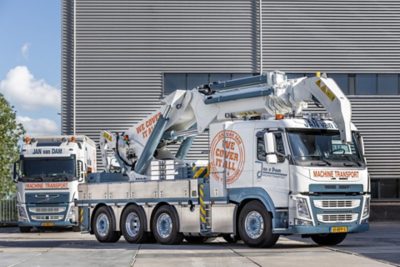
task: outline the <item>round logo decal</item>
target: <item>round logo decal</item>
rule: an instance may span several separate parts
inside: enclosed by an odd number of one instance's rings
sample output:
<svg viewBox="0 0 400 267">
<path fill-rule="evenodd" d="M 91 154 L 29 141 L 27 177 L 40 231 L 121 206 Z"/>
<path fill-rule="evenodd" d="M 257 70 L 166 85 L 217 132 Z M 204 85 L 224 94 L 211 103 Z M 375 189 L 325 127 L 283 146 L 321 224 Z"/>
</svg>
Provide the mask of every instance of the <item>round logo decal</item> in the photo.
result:
<svg viewBox="0 0 400 267">
<path fill-rule="evenodd" d="M 217 133 L 213 139 L 211 143 L 210 152 L 210 162 L 211 172 L 214 179 L 222 181 L 224 178 L 224 172 L 226 169 L 226 183 L 231 184 L 239 178 L 244 166 L 245 158 L 245 150 L 243 142 L 241 138 L 235 131 L 229 130 L 224 130 Z"/>
</svg>

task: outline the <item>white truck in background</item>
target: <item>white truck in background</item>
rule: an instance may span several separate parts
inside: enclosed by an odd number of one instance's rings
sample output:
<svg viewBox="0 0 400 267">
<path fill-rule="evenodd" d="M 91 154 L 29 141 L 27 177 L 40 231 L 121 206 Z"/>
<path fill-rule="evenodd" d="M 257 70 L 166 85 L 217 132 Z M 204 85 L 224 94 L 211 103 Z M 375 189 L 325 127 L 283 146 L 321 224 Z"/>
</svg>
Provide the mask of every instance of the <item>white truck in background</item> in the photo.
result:
<svg viewBox="0 0 400 267">
<path fill-rule="evenodd" d="M 332 79 L 320 76 L 289 79 L 281 72 L 269 72 L 262 75 L 204 85 L 191 90 L 178 90 L 165 98 L 161 108 L 123 133 L 102 132 L 100 146 L 106 172 L 91 174 L 86 184 L 79 185 L 79 199 L 76 203 L 80 210 L 81 229 L 95 235 L 99 242 L 117 242 L 122 234 L 128 242 L 139 243 L 153 237 L 161 244 L 177 244 L 184 238 L 189 242 L 204 242 L 208 237 L 223 236 L 229 243 L 241 239 L 251 247 L 272 247 L 281 235 L 300 234 L 304 237 L 310 237 L 319 245 L 336 245 L 345 239 L 347 233 L 363 232 L 368 229 L 370 190 L 369 178 L 363 148 L 363 140 L 356 128 L 351 122 L 351 103 Z M 209 132 L 209 162 L 205 163 L 184 160 L 194 137 L 203 132 Z M 306 114 L 302 112 L 310 100 L 326 108 L 327 114 Z M 170 149 L 171 145 L 179 148 L 175 153 Z"/>
<path fill-rule="evenodd" d="M 53 227 L 72 228 L 79 229 L 77 208 L 74 205 L 74 200 L 78 198 L 78 185 L 83 183 L 89 173 L 96 171 L 96 147 L 94 142 L 86 136 L 50 136 L 46 137 L 25 137 L 21 152 L 20 159 L 15 165 L 14 170 L 14 179 L 17 184 L 17 195 L 18 225 L 21 232 L 29 232 L 33 227 L 38 228 Z"/>
</svg>

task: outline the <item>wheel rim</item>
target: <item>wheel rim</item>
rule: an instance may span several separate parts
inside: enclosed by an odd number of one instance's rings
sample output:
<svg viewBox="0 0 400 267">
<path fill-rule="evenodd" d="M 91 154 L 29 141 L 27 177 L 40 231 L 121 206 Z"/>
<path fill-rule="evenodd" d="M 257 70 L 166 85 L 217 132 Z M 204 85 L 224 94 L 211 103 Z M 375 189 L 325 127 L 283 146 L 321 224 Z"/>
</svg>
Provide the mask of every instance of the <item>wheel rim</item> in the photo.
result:
<svg viewBox="0 0 400 267">
<path fill-rule="evenodd" d="M 170 235 L 172 231 L 173 226 L 172 219 L 169 214 L 165 213 L 163 213 L 158 217 L 157 222 L 157 231 L 159 235 L 163 238 L 168 238 Z"/>
<path fill-rule="evenodd" d="M 110 223 L 108 218 L 106 214 L 103 213 L 99 215 L 96 221 L 96 228 L 99 235 L 103 237 L 107 235 L 109 231 Z"/>
<path fill-rule="evenodd" d="M 129 236 L 134 237 L 138 235 L 140 228 L 140 221 L 139 217 L 136 212 L 132 212 L 128 214 L 128 215 L 125 222 L 125 227 L 127 232 Z"/>
<path fill-rule="evenodd" d="M 255 211 L 251 211 L 253 212 L 248 213 L 245 219 L 245 229 L 246 233 L 250 238 L 255 239 L 259 238 L 263 233 L 264 229 L 264 221 L 262 216 L 259 212 Z"/>
</svg>

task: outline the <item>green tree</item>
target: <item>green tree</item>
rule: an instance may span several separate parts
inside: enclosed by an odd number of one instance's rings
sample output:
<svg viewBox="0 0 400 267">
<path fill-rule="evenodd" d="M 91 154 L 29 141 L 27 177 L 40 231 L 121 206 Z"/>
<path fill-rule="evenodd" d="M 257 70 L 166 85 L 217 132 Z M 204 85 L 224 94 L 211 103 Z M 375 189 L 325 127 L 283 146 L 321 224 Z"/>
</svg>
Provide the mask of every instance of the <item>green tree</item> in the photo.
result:
<svg viewBox="0 0 400 267">
<path fill-rule="evenodd" d="M 0 198 L 15 191 L 15 185 L 11 179 L 12 173 L 12 164 L 19 159 L 19 155 L 18 142 L 22 136 L 25 132 L 22 125 L 16 122 L 16 114 L 12 107 L 9 104 L 2 94 L 0 94 Z"/>
</svg>

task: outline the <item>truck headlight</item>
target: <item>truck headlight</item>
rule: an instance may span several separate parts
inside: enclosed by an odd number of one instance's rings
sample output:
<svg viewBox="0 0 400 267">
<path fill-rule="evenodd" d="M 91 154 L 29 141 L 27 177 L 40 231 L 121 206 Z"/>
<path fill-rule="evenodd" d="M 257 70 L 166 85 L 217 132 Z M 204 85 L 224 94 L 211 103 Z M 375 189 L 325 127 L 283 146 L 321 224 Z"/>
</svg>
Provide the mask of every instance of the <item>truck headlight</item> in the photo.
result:
<svg viewBox="0 0 400 267">
<path fill-rule="evenodd" d="M 297 202 L 296 204 L 297 208 L 297 212 L 298 216 L 302 218 L 311 219 L 310 213 L 308 208 L 307 201 L 305 198 L 297 198 Z"/>
<path fill-rule="evenodd" d="M 72 222 L 76 222 L 76 207 L 72 206 L 69 211 L 67 219 L 68 220 Z"/>
<path fill-rule="evenodd" d="M 362 217 L 364 219 L 368 217 L 369 217 L 370 211 L 370 197 L 366 197 L 365 200 L 365 201 Z"/>
<path fill-rule="evenodd" d="M 18 206 L 18 213 L 19 221 L 25 222 L 29 221 L 28 218 L 25 208 L 22 206 Z"/>
</svg>

